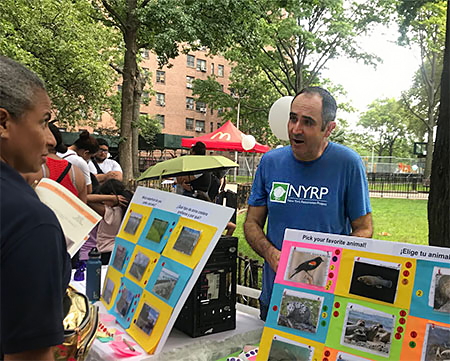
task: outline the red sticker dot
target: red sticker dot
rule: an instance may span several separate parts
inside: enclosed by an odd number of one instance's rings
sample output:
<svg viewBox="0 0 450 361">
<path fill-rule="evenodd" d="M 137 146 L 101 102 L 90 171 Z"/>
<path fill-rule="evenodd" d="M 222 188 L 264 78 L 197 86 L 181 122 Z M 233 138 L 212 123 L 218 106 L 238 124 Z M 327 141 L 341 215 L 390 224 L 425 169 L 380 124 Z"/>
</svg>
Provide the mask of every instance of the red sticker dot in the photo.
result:
<svg viewBox="0 0 450 361">
<path fill-rule="evenodd" d="M 339 250 L 335 250 L 335 254 L 338 255 L 340 254 L 340 250 L 338 249 Z"/>
<path fill-rule="evenodd" d="M 129 257 L 127 257 L 127 260 L 129 260 Z"/>
<path fill-rule="evenodd" d="M 406 311 L 405 310 L 401 310 L 399 313 L 401 317 L 405 317 L 406 315 Z"/>
<path fill-rule="evenodd" d="M 135 297 L 136 298 L 139 296 L 136 294 Z"/>
<path fill-rule="evenodd" d="M 406 262 L 405 266 L 407 267 L 405 268 L 411 268 L 412 267 L 412 263 L 410 262 Z"/>
<path fill-rule="evenodd" d="M 402 282 L 403 285 L 407 285 L 408 284 L 408 280 L 407 279 L 403 279 Z"/>
<path fill-rule="evenodd" d="M 273 307 L 273 311 L 277 311 L 278 309 L 278 308 L 275 304 Z"/>
<path fill-rule="evenodd" d="M 133 313 L 134 311 L 134 307 L 131 312 Z"/>
<path fill-rule="evenodd" d="M 410 334 L 412 338 L 416 338 L 417 336 L 417 332 L 416 331 L 412 331 Z"/>
<path fill-rule="evenodd" d="M 339 312 L 338 311 L 334 311 L 333 314 L 334 317 L 338 317 L 339 316 Z"/>
<path fill-rule="evenodd" d="M 135 301 L 134 304 L 135 306 L 137 303 L 137 301 Z"/>
<path fill-rule="evenodd" d="M 410 272 L 407 270 L 406 269 L 403 273 L 404 276 L 407 277 L 409 276 Z"/>
<path fill-rule="evenodd" d="M 146 281 L 145 279 L 144 284 L 147 284 L 147 280 Z"/>
<path fill-rule="evenodd" d="M 396 333 L 395 336 L 395 338 L 398 339 L 396 340 L 401 339 L 401 334 L 400 333 Z"/>
<path fill-rule="evenodd" d="M 321 360 L 324 361 L 329 361 L 328 358 L 325 357 Z"/>
<path fill-rule="evenodd" d="M 173 228 L 170 228 L 169 232 L 172 232 Z"/>
<path fill-rule="evenodd" d="M 131 321 L 130 320 L 130 318 L 128 316 L 127 322 Z"/>
<path fill-rule="evenodd" d="M 162 265 L 163 268 L 165 266 L 165 262 L 163 262 Z"/>
<path fill-rule="evenodd" d="M 399 326 L 397 329 L 397 332 L 402 333 L 404 331 L 403 327 Z"/>
<path fill-rule="evenodd" d="M 335 302 L 334 306 L 335 308 L 339 308 L 340 307 L 340 303 L 339 302 Z"/>
<path fill-rule="evenodd" d="M 324 355 L 327 357 L 331 355 L 329 354 L 331 354 L 329 350 L 326 350 L 324 353 Z"/>
<path fill-rule="evenodd" d="M 399 323 L 403 325 L 403 324 L 407 323 L 406 322 L 405 318 L 400 318 L 399 321 Z"/>
<path fill-rule="evenodd" d="M 331 271 L 328 276 L 330 279 L 334 277 L 334 275 Z"/>
</svg>

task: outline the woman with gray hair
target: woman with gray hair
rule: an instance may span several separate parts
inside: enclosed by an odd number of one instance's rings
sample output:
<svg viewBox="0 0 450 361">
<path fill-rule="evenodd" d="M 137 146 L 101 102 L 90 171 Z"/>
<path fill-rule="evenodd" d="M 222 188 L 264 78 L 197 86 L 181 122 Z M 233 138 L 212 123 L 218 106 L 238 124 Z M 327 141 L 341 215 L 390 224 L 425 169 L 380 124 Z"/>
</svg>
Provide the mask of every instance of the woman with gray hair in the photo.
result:
<svg viewBox="0 0 450 361">
<path fill-rule="evenodd" d="M 63 342 L 63 297 L 70 278 L 70 261 L 63 233 L 55 214 L 39 200 L 32 188 L 26 183 L 20 173 L 37 172 L 46 160 L 49 148 L 55 146 L 55 140 L 48 127 L 52 109 L 51 104 L 43 83 L 33 72 L 11 59 L 0 56 L 0 230 L 0 359 L 9 360 L 54 360 L 52 347 Z"/>
</svg>

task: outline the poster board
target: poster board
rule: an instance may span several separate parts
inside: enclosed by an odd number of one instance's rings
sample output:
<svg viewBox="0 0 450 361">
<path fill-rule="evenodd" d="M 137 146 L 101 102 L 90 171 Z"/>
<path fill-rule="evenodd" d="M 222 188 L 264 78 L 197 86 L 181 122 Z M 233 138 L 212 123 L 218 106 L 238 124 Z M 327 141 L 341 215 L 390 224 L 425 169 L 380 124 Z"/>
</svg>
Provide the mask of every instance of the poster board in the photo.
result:
<svg viewBox="0 0 450 361">
<path fill-rule="evenodd" d="M 148 353 L 156 354 L 161 351 L 178 315 L 233 213 L 233 209 L 196 199 L 154 189 L 138 187 L 130 203 L 118 233 L 105 280 L 101 300 L 110 313 L 114 315 L 117 321 L 136 342 Z"/>
<path fill-rule="evenodd" d="M 323 361 L 405 360 L 436 361 L 450 358 L 450 249 L 376 240 L 354 237 L 286 229 L 285 235 L 267 318 L 256 361 L 277 360 L 282 352 L 287 352 L 286 358 L 295 361 Z"/>
</svg>

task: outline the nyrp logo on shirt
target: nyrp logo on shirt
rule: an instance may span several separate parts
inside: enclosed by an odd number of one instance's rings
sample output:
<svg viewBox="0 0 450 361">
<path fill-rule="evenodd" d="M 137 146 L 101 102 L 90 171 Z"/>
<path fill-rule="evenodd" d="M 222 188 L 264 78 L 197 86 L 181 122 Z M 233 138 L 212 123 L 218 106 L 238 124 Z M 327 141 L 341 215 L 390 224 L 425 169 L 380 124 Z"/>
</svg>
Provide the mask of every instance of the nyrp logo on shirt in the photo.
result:
<svg viewBox="0 0 450 361">
<path fill-rule="evenodd" d="M 270 201 L 275 202 L 281 203 L 292 202 L 300 203 L 309 204 L 327 205 L 327 201 L 325 196 L 329 193 L 329 189 L 327 187 L 309 186 L 299 185 L 297 188 L 289 183 L 277 182 L 272 182 L 272 188 L 270 194 Z"/>
</svg>

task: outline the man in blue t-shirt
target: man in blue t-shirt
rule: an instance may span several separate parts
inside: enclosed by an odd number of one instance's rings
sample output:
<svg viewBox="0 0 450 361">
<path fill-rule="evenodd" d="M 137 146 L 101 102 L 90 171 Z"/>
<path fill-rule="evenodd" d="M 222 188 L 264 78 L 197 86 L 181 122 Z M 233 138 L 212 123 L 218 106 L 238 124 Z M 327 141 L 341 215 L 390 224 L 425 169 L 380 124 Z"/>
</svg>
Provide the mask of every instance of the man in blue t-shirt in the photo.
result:
<svg viewBox="0 0 450 361">
<path fill-rule="evenodd" d="M 370 201 L 365 170 L 358 154 L 347 147 L 327 141 L 329 136 L 335 127 L 336 102 L 329 92 L 319 87 L 310 87 L 303 90 L 295 96 L 292 102 L 288 127 L 290 146 L 271 151 L 264 155 L 257 170 L 251 194 L 248 201 L 248 210 L 244 228 L 246 239 L 254 250 L 265 259 L 263 274 L 263 287 L 260 299 L 261 311 L 261 318 L 265 320 L 271 296 L 274 279 L 279 260 L 285 229 L 288 228 L 365 237 L 371 237 L 373 233 Z M 267 235 L 263 230 L 266 219 L 268 219 Z"/>
</svg>

